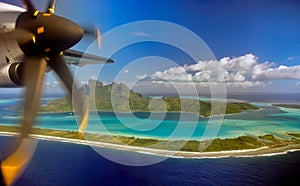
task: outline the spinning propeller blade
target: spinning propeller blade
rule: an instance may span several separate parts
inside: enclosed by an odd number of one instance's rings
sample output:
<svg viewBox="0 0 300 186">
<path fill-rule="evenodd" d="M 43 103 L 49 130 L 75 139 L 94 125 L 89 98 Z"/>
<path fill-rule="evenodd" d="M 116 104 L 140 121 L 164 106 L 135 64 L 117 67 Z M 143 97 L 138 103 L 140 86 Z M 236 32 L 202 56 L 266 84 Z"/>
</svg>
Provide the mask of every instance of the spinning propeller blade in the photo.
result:
<svg viewBox="0 0 300 186">
<path fill-rule="evenodd" d="M 84 32 L 86 36 L 87 34 L 87 36 L 92 38 L 93 40 L 97 39 L 98 48 L 101 49 L 102 47 L 102 36 L 101 31 L 99 27 L 91 27 L 93 28 L 88 27 L 86 28 L 84 28 Z"/>
<path fill-rule="evenodd" d="M 26 7 L 27 11 L 35 11 L 36 9 L 33 5 L 31 1 L 29 0 L 23 0 L 23 2 Z"/>
<path fill-rule="evenodd" d="M 101 32 L 99 28 L 97 28 L 97 34 L 98 48 L 101 49 L 102 47 L 102 39 Z"/>
<path fill-rule="evenodd" d="M 17 150 L 9 157 L 4 161 L 1 167 L 4 181 L 6 185 L 11 185 L 14 181 L 25 168 L 31 158 L 32 155 L 36 146 L 36 142 L 32 141 L 32 139 L 28 139 L 28 135 L 34 123 L 40 104 L 40 99 L 43 85 L 44 75 L 45 71 L 46 73 L 47 64 L 46 60 L 42 57 L 35 56 L 33 57 L 26 57 L 25 62 L 24 83 L 26 87 L 25 99 L 24 108 L 24 113 L 21 134 L 21 142 Z"/>
<path fill-rule="evenodd" d="M 34 39 L 34 35 L 30 32 L 24 29 L 18 29 L 16 30 L 11 32 L 3 33 L 0 34 L 0 39 L 13 39 L 18 40 L 18 42 L 22 44 L 25 43 L 32 41 Z"/>
<path fill-rule="evenodd" d="M 27 12 L 21 13 L 16 22 L 16 31 L 7 33 L 0 34 L 0 39 L 5 38 L 16 39 L 25 56 L 25 69 L 22 77 L 26 88 L 25 96 L 23 121 L 21 129 L 21 137 L 19 145 L 16 151 L 2 163 L 1 168 L 5 184 L 9 185 L 13 183 L 25 168 L 32 156 L 36 145 L 28 136 L 32 128 L 35 123 L 35 119 L 40 105 L 40 100 L 42 93 L 44 78 L 48 65 L 55 71 L 62 80 L 71 95 L 75 98 L 75 110 L 79 111 L 82 117 L 79 129 L 79 135 L 82 139 L 82 134 L 87 127 L 88 117 L 88 107 L 73 79 L 72 74 L 60 53 L 67 50 L 79 42 L 83 36 L 84 32 L 76 23 L 62 17 L 54 15 L 56 0 L 50 0 L 47 13 L 39 13 L 35 8 L 30 0 L 22 0 L 27 8 Z"/>
<path fill-rule="evenodd" d="M 47 11 L 48 13 L 53 14 L 55 13 L 56 0 L 50 0 L 49 3 L 49 5 Z"/>
<path fill-rule="evenodd" d="M 35 122 L 36 115 L 40 106 L 40 99 L 42 91 L 45 73 L 47 69 L 47 62 L 44 57 L 35 56 L 31 57 L 27 56 L 25 60 L 24 84 L 26 88 L 25 96 L 24 109 L 22 128 L 21 133 L 21 137 L 23 138 L 27 138 L 30 131 L 32 127 Z"/>
<path fill-rule="evenodd" d="M 49 66 L 50 66 L 56 73 L 61 79 L 65 85 L 71 96 L 72 95 L 73 96 L 75 111 L 79 111 L 82 118 L 81 119 L 81 123 L 79 127 L 79 135 L 81 139 L 83 135 L 82 133 L 86 130 L 88 119 L 88 106 L 86 102 L 84 101 L 85 99 L 81 96 L 83 96 L 74 82 L 74 78 L 67 65 L 65 62 L 64 58 L 60 55 L 55 55 L 50 58 Z"/>
<path fill-rule="evenodd" d="M 21 142 L 17 150 L 8 158 L 2 163 L 0 174 L 2 171 L 3 180 L 0 180 L 0 184 L 3 185 L 3 184 L 8 185 L 12 185 L 16 179 L 20 176 L 20 173 L 24 171 L 24 170 L 31 158 L 34 152 L 37 145 L 37 141 L 32 139 L 24 138 Z M 1 179 L 1 174 L 0 177 Z"/>
</svg>

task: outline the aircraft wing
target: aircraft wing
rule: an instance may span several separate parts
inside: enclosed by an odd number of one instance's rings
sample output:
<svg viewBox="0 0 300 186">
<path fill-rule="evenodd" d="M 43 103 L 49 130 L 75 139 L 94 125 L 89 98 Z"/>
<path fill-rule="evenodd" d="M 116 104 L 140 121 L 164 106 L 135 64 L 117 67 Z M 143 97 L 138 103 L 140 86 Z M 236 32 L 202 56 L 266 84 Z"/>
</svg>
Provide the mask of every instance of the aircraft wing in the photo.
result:
<svg viewBox="0 0 300 186">
<path fill-rule="evenodd" d="M 116 62 L 112 59 L 99 56 L 94 55 L 92 54 L 88 54 L 78 51 L 70 49 L 65 51 L 64 50 L 63 56 L 67 64 L 79 66 L 81 67 L 82 66 L 93 64 L 100 64 L 112 63 Z"/>
</svg>

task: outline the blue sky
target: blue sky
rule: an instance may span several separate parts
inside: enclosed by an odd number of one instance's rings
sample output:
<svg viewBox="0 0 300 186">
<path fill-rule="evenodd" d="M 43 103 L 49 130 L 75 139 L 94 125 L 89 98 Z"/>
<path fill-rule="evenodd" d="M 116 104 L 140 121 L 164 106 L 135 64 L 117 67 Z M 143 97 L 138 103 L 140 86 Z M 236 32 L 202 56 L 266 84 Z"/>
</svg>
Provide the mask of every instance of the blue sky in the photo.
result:
<svg viewBox="0 0 300 186">
<path fill-rule="evenodd" d="M 300 73 L 300 31 L 300 1 L 295 1 L 257 0 L 245 1 L 183 0 L 146 1 L 130 0 L 124 1 L 112 0 L 58 0 L 56 13 L 83 25 L 98 25 L 104 35 L 112 29 L 127 23 L 144 20 L 162 20 L 178 24 L 197 34 L 208 46 L 214 54 L 218 63 L 223 60 L 223 66 L 227 74 L 225 78 L 229 92 L 273 91 L 278 92 L 300 92 L 300 81 L 298 73 Z M 135 68 L 130 65 L 135 60 L 149 56 L 158 56 L 170 59 L 178 65 L 172 67 L 180 68 L 186 64 L 187 67 L 199 62 L 192 60 L 183 52 L 173 47 L 158 43 L 147 42 L 131 45 L 121 50 L 112 56 L 118 63 L 105 66 L 99 77 L 100 80 L 108 83 L 115 80 L 118 74 L 131 74 L 131 79 L 123 79 L 124 83 L 131 81 L 135 78 L 143 76 L 150 78 L 166 78 L 171 73 L 170 69 L 172 65 L 164 65 L 158 68 L 154 68 L 151 62 L 143 62 L 143 67 Z M 94 67 L 85 67 L 85 74 L 96 77 Z M 89 46 L 90 42 L 86 40 L 75 48 L 84 50 Z M 45 2 L 40 0 L 34 0 L 38 8 L 43 9 Z M 193 68 L 191 75 L 193 80 L 200 79 L 194 75 L 199 71 Z M 20 1 L 8 1 L 20 6 Z M 239 69 L 231 69 L 237 66 L 243 66 Z M 254 69 L 245 71 L 242 67 Z M 176 72 L 179 78 L 185 78 Z M 201 65 L 207 65 L 204 60 Z M 48 81 L 55 81 L 50 77 Z M 162 72 L 158 77 L 158 72 Z M 128 64 L 131 68 L 127 69 Z M 250 62 L 246 64 L 245 60 Z M 4 2 L 9 0 L 1 0 Z"/>
</svg>

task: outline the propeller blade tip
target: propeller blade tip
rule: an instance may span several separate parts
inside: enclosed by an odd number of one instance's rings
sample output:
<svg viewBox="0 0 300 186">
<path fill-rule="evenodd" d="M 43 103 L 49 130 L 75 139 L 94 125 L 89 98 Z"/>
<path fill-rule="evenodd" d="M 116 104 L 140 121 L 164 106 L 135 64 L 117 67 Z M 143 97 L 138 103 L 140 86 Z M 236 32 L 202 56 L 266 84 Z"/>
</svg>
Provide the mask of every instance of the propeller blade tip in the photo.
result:
<svg viewBox="0 0 300 186">
<path fill-rule="evenodd" d="M 97 28 L 97 40 L 99 49 L 103 48 L 102 47 L 102 43 L 101 32 L 99 28 Z"/>
</svg>

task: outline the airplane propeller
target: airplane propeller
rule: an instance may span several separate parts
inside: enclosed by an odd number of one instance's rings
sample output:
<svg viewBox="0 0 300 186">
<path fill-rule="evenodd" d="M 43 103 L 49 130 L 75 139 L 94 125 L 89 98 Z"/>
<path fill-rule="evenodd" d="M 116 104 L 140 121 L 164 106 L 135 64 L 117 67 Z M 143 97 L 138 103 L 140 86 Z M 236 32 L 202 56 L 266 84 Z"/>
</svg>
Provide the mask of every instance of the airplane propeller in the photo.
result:
<svg viewBox="0 0 300 186">
<path fill-rule="evenodd" d="M 49 3 L 47 12 L 51 14 L 54 14 L 55 12 L 56 0 L 50 0 Z"/>
<path fill-rule="evenodd" d="M 94 40 L 95 42 L 95 38 L 97 40 L 97 44 L 99 49 L 103 48 L 102 47 L 102 36 L 100 28 L 96 26 L 90 27 L 92 26 L 87 26 L 89 27 L 85 27 L 84 30 L 84 35 L 88 37 L 86 38 L 91 38 L 93 42 Z"/>
<path fill-rule="evenodd" d="M 15 31 L 8 33 L 1 34 L 0 38 L 8 37 L 17 39 L 19 46 L 25 55 L 25 66 L 22 79 L 23 79 L 23 84 L 26 88 L 25 95 L 23 119 L 21 130 L 21 144 L 15 154 L 14 154 L 2 163 L 2 168 L 3 176 L 6 177 L 6 183 L 9 185 L 15 180 L 19 173 L 24 167 L 24 161 L 22 155 L 18 154 L 23 152 L 21 147 L 35 122 L 35 119 L 39 108 L 45 74 L 47 70 L 47 66 L 51 67 L 62 80 L 70 94 L 73 95 L 75 101 L 74 105 L 75 109 L 81 112 L 82 122 L 79 127 L 79 135 L 82 136 L 82 132 L 87 128 L 88 108 L 78 88 L 74 82 L 72 73 L 70 71 L 62 55 L 64 51 L 70 48 L 79 42 L 82 38 L 84 34 L 84 30 L 77 24 L 63 17 L 58 16 L 54 14 L 55 10 L 56 0 L 50 0 L 48 7 L 47 12 L 39 12 L 34 6 L 30 0 L 22 0 L 27 9 L 27 11 L 20 14 L 17 20 Z M 17 164 L 22 161 L 23 162 L 12 167 L 10 164 Z"/>
<path fill-rule="evenodd" d="M 33 5 L 30 0 L 23 0 L 23 2 L 26 7 L 27 11 L 32 11 L 36 10 L 34 6 Z"/>
</svg>

